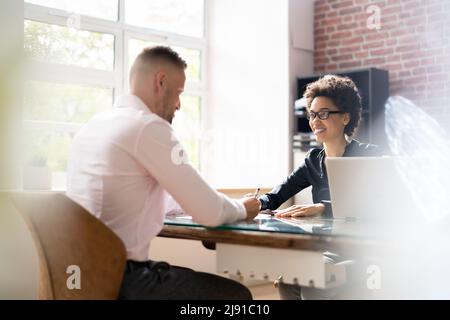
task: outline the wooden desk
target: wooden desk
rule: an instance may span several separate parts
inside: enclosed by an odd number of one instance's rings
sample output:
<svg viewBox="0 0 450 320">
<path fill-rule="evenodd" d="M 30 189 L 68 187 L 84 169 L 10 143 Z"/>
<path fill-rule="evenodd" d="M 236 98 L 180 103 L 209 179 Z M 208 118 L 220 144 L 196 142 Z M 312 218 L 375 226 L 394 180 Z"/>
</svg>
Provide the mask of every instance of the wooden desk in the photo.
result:
<svg viewBox="0 0 450 320">
<path fill-rule="evenodd" d="M 344 259 L 350 259 L 377 246 L 378 242 L 364 235 L 364 229 L 359 223 L 341 220 L 309 218 L 278 219 L 264 215 L 254 221 L 238 223 L 217 228 L 206 228 L 194 223 L 190 220 L 180 217 L 166 219 L 164 227 L 159 236 L 164 237 L 195 240 L 216 244 L 218 272 L 233 274 L 254 279 L 269 280 L 275 280 L 281 275 L 286 282 L 322 288 L 334 287 L 345 283 L 345 264 L 335 264 L 331 265 L 324 262 L 323 252 L 330 251 L 338 254 Z"/>
</svg>

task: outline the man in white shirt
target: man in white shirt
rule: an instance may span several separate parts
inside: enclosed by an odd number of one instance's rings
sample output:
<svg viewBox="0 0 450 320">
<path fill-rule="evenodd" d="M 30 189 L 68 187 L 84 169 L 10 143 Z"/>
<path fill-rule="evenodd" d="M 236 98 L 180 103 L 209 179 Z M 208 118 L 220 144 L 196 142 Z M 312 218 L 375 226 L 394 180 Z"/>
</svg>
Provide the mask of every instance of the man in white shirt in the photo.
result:
<svg viewBox="0 0 450 320">
<path fill-rule="evenodd" d="M 210 227 L 256 217 L 259 210 L 259 201 L 253 197 L 246 197 L 239 200 L 231 199 L 211 188 L 188 162 L 171 126 L 175 112 L 180 109 L 180 96 L 184 88 L 186 63 L 178 54 L 167 47 L 145 48 L 136 59 L 130 71 L 130 82 L 131 94 L 118 98 L 113 111 L 100 114 L 91 119 L 74 139 L 68 173 L 67 195 L 101 220 L 117 234 L 125 244 L 128 259 L 119 298 L 135 299 L 251 299 L 251 295 L 247 288 L 236 282 L 225 278 L 184 268 L 171 266 L 167 263 L 148 260 L 150 242 L 161 230 L 171 197 L 199 223 Z"/>
</svg>

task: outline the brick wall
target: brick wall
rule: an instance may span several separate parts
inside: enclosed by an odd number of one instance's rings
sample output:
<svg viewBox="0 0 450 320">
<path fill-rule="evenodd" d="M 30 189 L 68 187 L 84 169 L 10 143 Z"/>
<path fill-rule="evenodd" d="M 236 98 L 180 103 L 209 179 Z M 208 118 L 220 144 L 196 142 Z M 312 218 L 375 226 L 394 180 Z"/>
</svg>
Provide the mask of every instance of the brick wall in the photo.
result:
<svg viewBox="0 0 450 320">
<path fill-rule="evenodd" d="M 380 0 L 376 1 L 364 0 L 315 0 L 315 72 L 320 73 L 368 67 L 378 67 L 389 71 L 391 95 L 398 94 L 410 99 L 420 106 L 439 121 L 446 127 L 450 128 L 450 0 Z M 368 28 L 367 21 L 372 22 L 374 11 L 366 12 L 370 5 L 376 5 L 380 10 L 380 29 Z"/>
</svg>

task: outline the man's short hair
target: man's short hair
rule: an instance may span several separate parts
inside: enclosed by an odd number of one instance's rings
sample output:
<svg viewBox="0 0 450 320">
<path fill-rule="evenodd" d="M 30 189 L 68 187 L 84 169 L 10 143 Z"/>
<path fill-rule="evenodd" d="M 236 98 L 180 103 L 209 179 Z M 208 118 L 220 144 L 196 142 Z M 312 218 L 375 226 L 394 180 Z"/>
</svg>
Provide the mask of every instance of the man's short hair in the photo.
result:
<svg viewBox="0 0 450 320">
<path fill-rule="evenodd" d="M 137 69 L 145 65 L 157 64 L 160 62 L 166 62 L 171 64 L 176 67 L 180 68 L 181 70 L 185 70 L 187 67 L 187 63 L 182 59 L 178 53 L 169 47 L 165 46 L 156 46 L 144 48 L 140 54 L 136 58 L 130 70 L 130 78 L 136 73 Z"/>
</svg>

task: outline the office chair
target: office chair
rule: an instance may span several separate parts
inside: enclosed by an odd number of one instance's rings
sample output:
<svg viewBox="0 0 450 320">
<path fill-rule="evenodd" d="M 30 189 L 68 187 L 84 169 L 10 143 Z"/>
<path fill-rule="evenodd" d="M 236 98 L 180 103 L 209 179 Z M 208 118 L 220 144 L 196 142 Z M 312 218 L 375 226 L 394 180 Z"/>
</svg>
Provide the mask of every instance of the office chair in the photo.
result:
<svg viewBox="0 0 450 320">
<path fill-rule="evenodd" d="M 123 243 L 109 228 L 83 208 L 61 193 L 49 192 L 15 192 L 8 194 L 14 205 L 24 218 L 33 237 L 38 254 L 40 267 L 39 294 L 39 299 L 117 299 L 118 297 L 126 260 L 126 251 Z"/>
</svg>

